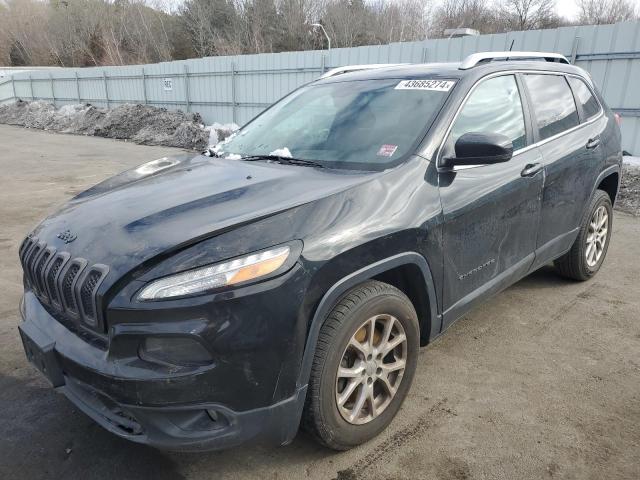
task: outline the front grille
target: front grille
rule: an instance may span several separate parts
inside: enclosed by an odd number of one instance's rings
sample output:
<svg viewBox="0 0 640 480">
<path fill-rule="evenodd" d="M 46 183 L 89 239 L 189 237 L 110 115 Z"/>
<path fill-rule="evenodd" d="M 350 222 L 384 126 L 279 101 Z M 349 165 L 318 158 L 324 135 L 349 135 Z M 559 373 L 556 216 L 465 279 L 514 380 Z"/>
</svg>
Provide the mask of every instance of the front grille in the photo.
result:
<svg viewBox="0 0 640 480">
<path fill-rule="evenodd" d="M 25 276 L 26 283 L 42 303 L 52 309 L 58 318 L 84 326 L 100 332 L 104 332 L 104 328 L 97 302 L 97 291 L 109 271 L 107 266 L 98 264 L 87 267 L 88 263 L 84 258 L 72 258 L 68 252 L 58 252 L 36 238 L 27 237 L 21 246 L 19 254 Z"/>
</svg>

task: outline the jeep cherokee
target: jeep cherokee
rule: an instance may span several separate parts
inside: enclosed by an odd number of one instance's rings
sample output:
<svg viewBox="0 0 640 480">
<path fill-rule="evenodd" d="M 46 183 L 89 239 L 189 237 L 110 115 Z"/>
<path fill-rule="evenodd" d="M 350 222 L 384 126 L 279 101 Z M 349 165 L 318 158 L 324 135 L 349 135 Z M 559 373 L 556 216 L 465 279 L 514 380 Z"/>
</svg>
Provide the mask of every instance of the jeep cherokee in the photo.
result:
<svg viewBox="0 0 640 480">
<path fill-rule="evenodd" d="M 619 186 L 622 154 L 620 128 L 587 73 L 557 54 L 498 52 L 475 54 L 459 63 L 342 68 L 292 92 L 205 154 L 162 158 L 125 172 L 84 191 L 34 228 L 18 251 L 25 275 L 19 330 L 28 359 L 81 410 L 111 432 L 130 440 L 172 450 L 223 449 L 255 438 L 282 445 L 291 442 L 301 424 L 324 445 L 340 451 L 362 443 L 380 433 L 396 415 L 413 381 L 419 347 L 428 344 L 473 306 L 551 261 L 564 277 L 588 281 L 603 264 L 612 231 L 612 208 Z"/>
</svg>

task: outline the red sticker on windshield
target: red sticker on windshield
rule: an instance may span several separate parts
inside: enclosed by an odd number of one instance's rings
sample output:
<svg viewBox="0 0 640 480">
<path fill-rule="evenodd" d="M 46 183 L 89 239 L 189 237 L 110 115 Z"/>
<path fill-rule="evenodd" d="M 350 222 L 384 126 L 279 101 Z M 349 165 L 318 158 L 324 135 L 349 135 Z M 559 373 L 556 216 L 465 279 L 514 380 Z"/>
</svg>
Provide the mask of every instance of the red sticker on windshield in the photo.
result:
<svg viewBox="0 0 640 480">
<path fill-rule="evenodd" d="M 377 153 L 378 157 L 379 156 L 391 157 L 396 151 L 398 147 L 397 145 L 383 144 L 380 148 Z"/>
</svg>

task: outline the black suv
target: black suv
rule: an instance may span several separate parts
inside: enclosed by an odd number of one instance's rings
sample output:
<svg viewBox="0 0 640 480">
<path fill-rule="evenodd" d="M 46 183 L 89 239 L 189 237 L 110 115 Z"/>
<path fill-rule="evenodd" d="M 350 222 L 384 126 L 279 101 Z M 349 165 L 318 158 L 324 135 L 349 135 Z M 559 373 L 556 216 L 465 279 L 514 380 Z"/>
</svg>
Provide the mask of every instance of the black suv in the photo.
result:
<svg viewBox="0 0 640 480">
<path fill-rule="evenodd" d="M 205 154 L 158 159 L 111 178 L 82 193 L 44 221 L 25 240 L 20 249 L 25 288 L 19 328 L 27 356 L 62 393 L 103 427 L 124 438 L 166 449 L 199 450 L 224 448 L 255 438 L 283 445 L 291 441 L 301 424 L 325 446 L 346 450 L 375 436 L 391 422 L 412 384 L 419 346 L 428 344 L 473 306 L 551 261 L 563 276 L 586 281 L 598 271 L 605 257 L 612 229 L 612 208 L 619 186 L 622 156 L 619 125 L 586 73 L 555 53 L 499 52 L 472 55 L 460 63 L 351 68 L 352 72 L 337 71 L 294 91 Z"/>
</svg>

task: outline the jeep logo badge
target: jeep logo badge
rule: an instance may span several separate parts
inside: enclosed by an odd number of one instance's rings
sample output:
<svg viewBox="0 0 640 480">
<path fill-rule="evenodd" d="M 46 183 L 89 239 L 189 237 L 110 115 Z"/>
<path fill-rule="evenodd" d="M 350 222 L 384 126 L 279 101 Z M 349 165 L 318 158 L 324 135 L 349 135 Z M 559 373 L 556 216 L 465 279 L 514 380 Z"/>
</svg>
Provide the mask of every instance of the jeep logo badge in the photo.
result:
<svg viewBox="0 0 640 480">
<path fill-rule="evenodd" d="M 68 244 L 74 241 L 77 237 L 76 235 L 69 230 L 65 230 L 57 235 L 57 239 L 58 238 L 65 242 L 65 244 Z"/>
</svg>

